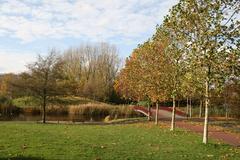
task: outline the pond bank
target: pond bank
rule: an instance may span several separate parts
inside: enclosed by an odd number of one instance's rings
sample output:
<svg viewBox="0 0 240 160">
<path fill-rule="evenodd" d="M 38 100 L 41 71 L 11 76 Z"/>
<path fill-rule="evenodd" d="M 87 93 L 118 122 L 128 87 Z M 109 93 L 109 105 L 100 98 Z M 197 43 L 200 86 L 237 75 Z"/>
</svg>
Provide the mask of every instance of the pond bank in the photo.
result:
<svg viewBox="0 0 240 160">
<path fill-rule="evenodd" d="M 80 125 L 104 125 L 121 124 L 130 124 L 142 122 L 147 122 L 147 118 L 145 117 L 142 117 L 138 118 L 133 118 L 119 119 L 107 121 L 98 121 L 100 122 L 94 121 L 77 122 L 69 121 L 46 121 L 46 124 L 63 124 Z M 37 123 L 42 124 L 42 121 L 37 121 Z"/>
</svg>

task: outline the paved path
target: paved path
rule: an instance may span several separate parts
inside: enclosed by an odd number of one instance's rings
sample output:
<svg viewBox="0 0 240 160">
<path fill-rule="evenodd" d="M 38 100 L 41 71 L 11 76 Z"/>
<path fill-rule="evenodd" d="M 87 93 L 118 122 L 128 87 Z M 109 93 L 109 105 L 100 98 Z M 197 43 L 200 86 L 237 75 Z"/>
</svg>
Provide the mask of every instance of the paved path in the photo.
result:
<svg viewBox="0 0 240 160">
<path fill-rule="evenodd" d="M 219 127 L 217 127 L 209 126 L 209 137 L 215 139 L 219 140 L 225 143 L 238 147 L 240 147 L 240 134 L 238 133 L 232 133 L 224 131 L 223 128 Z M 182 128 L 191 131 L 201 134 L 203 133 L 203 125 L 198 124 L 194 124 L 190 122 L 181 121 L 177 121 L 176 124 L 177 127 L 180 128 Z"/>
<path fill-rule="evenodd" d="M 238 133 L 225 132 L 227 130 L 221 127 L 210 126 L 209 124 L 209 137 L 215 139 L 219 140 L 227 144 L 229 144 L 235 146 L 240 147 L 240 134 Z M 186 117 L 185 116 L 181 111 L 177 111 L 176 114 L 176 127 L 181 128 L 194 132 L 198 133 L 202 135 L 203 133 L 203 119 L 194 119 L 186 121 Z M 171 111 L 172 111 L 170 107 L 160 107 L 158 114 L 160 121 L 167 123 L 170 127 L 171 117 Z M 139 106 L 135 108 L 142 111 L 146 116 L 147 114 L 147 109 L 143 107 Z M 151 109 L 151 115 L 154 120 L 155 114 L 155 109 Z"/>
<path fill-rule="evenodd" d="M 172 112 L 167 110 L 163 109 L 160 108 L 158 112 L 158 118 L 161 119 L 171 119 L 172 115 Z M 181 115 L 176 113 L 175 115 L 176 119 L 185 119 L 185 116 Z M 155 117 L 156 111 L 155 109 L 151 109 L 151 113 L 152 117 Z"/>
</svg>

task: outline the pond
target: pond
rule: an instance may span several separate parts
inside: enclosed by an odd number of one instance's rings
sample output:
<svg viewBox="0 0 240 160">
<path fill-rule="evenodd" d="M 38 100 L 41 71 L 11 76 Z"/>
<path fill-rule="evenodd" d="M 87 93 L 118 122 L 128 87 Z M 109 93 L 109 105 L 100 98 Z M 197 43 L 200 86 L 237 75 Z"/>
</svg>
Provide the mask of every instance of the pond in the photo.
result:
<svg viewBox="0 0 240 160">
<path fill-rule="evenodd" d="M 47 115 L 46 117 L 46 121 L 61 121 L 78 122 L 103 122 L 106 116 L 102 115 L 95 116 L 83 115 L 70 114 L 67 114 L 63 115 Z M 0 115 L 0 121 L 40 121 L 42 120 L 42 116 L 40 115 L 35 115 L 31 114 L 21 113 L 22 114 L 14 115 L 10 115 L 6 116 Z M 128 118 L 124 116 L 118 116 L 114 118 L 118 119 L 123 118 Z M 135 117 L 137 116 L 132 116 Z"/>
</svg>

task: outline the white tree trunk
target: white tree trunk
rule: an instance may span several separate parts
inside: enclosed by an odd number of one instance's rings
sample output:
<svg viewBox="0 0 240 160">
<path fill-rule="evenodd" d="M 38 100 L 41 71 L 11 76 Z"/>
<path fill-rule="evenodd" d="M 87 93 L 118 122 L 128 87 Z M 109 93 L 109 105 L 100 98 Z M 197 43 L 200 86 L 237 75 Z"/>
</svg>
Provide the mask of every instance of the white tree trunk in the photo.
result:
<svg viewBox="0 0 240 160">
<path fill-rule="evenodd" d="M 150 108 L 150 104 L 148 102 L 148 121 L 152 120 L 151 119 L 151 113 Z"/>
<path fill-rule="evenodd" d="M 158 122 L 158 115 L 159 107 L 158 102 L 156 102 L 156 106 L 155 115 L 155 123 L 157 126 Z"/>
<path fill-rule="evenodd" d="M 188 112 L 190 112 L 189 117 L 192 118 L 192 100 L 190 97 L 189 104 L 190 111 Z"/>
<path fill-rule="evenodd" d="M 226 109 L 225 118 L 227 121 L 229 117 L 228 111 L 228 107 L 226 105 Z"/>
<path fill-rule="evenodd" d="M 229 109 L 227 104 L 226 106 L 225 118 L 228 122 L 229 116 Z"/>
<path fill-rule="evenodd" d="M 175 99 L 175 96 L 173 96 L 173 102 L 172 115 L 171 128 L 171 129 L 169 130 L 174 131 L 175 127 L 175 114 L 176 106 L 175 101 L 176 103 Z"/>
<path fill-rule="evenodd" d="M 203 117 L 202 116 L 202 100 L 200 100 L 199 111 L 199 118 Z"/>
<path fill-rule="evenodd" d="M 205 88 L 206 86 L 205 97 L 205 117 L 204 124 L 203 139 L 203 143 L 206 144 L 208 143 L 208 120 L 209 116 L 208 118 L 209 115 L 208 115 L 209 99 L 209 79 L 208 77 L 206 81 L 206 85 Z"/>
<path fill-rule="evenodd" d="M 225 118 L 227 121 L 229 116 L 228 113 L 228 106 L 226 98 L 227 98 L 225 94 L 224 98 L 224 102 L 225 110 Z"/>
</svg>

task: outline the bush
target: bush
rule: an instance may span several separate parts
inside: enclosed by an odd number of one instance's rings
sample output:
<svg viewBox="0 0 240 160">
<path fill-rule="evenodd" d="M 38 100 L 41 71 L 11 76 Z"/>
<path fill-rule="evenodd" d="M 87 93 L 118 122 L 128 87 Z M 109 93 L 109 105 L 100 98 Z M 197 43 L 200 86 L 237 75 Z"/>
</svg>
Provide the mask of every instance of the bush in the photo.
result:
<svg viewBox="0 0 240 160">
<path fill-rule="evenodd" d="M 2 96 L 0 96 L 0 114 L 5 116 L 9 115 L 18 114 L 21 112 L 21 109 L 12 104 L 12 101 L 6 97 Z"/>
</svg>

